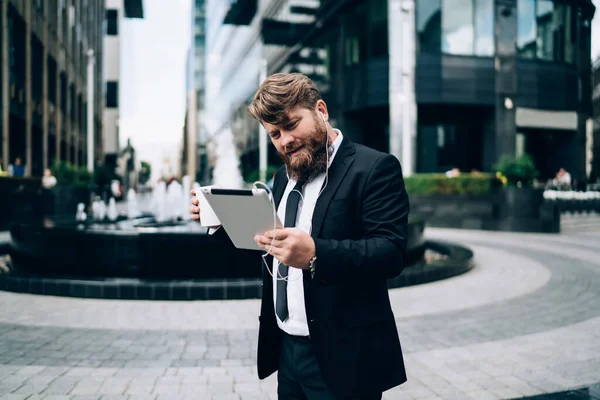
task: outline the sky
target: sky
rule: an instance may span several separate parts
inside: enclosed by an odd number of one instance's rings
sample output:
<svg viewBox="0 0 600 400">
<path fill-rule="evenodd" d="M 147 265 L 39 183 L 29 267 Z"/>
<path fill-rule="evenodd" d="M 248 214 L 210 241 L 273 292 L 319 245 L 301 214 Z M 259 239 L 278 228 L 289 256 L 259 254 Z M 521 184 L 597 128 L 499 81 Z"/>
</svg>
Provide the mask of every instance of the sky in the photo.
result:
<svg viewBox="0 0 600 400">
<path fill-rule="evenodd" d="M 154 171 L 153 178 L 159 178 L 161 171 L 167 170 L 163 162 L 168 158 L 171 170 L 177 171 L 185 116 L 185 82 L 186 58 L 191 36 L 191 0 L 144 0 L 144 10 L 145 18 L 141 20 L 124 20 L 122 26 L 120 100 L 120 134 L 121 146 L 125 146 L 129 137 L 136 151 L 139 159 L 150 162 Z M 594 59 L 600 56 L 600 0 L 593 0 L 597 10 L 592 23 L 592 54 Z"/>
<path fill-rule="evenodd" d="M 144 0 L 144 19 L 127 19 L 122 22 L 121 28 L 120 117 L 119 122 L 121 147 L 125 146 L 129 137 L 136 151 L 137 161 L 145 160 L 151 163 L 153 170 L 153 179 L 160 177 L 159 172 L 165 169 L 163 163 L 165 159 L 169 159 L 172 170 L 177 171 L 185 116 L 185 84 L 186 58 L 190 40 L 190 0 Z"/>
</svg>

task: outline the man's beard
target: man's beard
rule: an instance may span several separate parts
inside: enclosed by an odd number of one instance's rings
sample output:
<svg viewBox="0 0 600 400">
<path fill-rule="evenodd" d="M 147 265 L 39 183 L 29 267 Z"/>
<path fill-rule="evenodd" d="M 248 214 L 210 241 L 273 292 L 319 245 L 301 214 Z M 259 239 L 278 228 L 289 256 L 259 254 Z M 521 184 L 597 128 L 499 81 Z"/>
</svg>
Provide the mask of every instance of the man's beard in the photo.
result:
<svg viewBox="0 0 600 400">
<path fill-rule="evenodd" d="M 296 143 L 284 149 L 284 152 L 279 154 L 286 167 L 289 177 L 297 181 L 309 181 L 327 170 L 327 166 L 328 158 L 331 158 L 333 151 L 333 147 L 329 142 L 328 134 L 325 127 L 317 126 L 311 133 L 309 139 L 300 143 Z M 287 155 L 288 152 L 299 148 L 302 147 L 299 154 L 292 156 Z"/>
</svg>

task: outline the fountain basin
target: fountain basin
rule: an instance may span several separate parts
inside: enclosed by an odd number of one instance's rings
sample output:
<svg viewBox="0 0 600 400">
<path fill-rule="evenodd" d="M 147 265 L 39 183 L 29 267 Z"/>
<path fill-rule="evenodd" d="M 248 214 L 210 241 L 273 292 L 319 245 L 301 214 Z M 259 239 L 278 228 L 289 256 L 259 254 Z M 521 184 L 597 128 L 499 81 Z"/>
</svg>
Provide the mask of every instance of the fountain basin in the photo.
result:
<svg viewBox="0 0 600 400">
<path fill-rule="evenodd" d="M 74 221 L 58 220 L 46 220 L 42 223 L 24 223 L 12 225 L 10 252 L 13 264 L 8 274 L 0 274 L 0 290 L 48 295 L 116 299 L 160 300 L 203 300 L 259 298 L 262 292 L 262 252 L 236 249 L 209 236 L 204 228 L 193 222 L 154 223 L 145 218 L 125 220 L 114 223 L 100 223 L 80 224 Z M 424 221 L 412 218 L 408 228 L 407 268 L 400 276 L 388 281 L 389 288 L 412 285 L 445 278 L 465 272 L 471 268 L 472 254 L 469 250 L 450 244 L 441 246 L 441 252 L 447 255 L 447 260 L 429 263 L 424 260 L 425 249 L 437 246 L 424 238 Z"/>
<path fill-rule="evenodd" d="M 261 276 L 260 265 L 260 252 L 234 249 L 208 235 L 205 228 L 193 222 L 149 223 L 145 217 L 137 220 L 127 220 L 114 223 L 95 223 L 83 224 L 67 220 L 45 220 L 42 224 L 28 223 L 14 224 L 11 229 L 11 254 L 16 273 L 30 273 L 54 277 L 68 277 L 73 279 L 90 278 L 198 279 L 249 278 Z"/>
</svg>

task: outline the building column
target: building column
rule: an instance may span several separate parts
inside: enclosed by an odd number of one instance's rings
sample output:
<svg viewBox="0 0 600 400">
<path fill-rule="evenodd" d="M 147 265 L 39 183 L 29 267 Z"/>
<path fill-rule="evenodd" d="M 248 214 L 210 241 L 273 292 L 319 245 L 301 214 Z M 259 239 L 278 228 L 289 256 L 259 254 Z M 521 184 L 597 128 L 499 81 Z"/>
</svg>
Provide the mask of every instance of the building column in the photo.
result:
<svg viewBox="0 0 600 400">
<path fill-rule="evenodd" d="M 31 176 L 33 159 L 32 161 L 32 95 L 32 67 L 31 63 L 32 57 L 31 34 L 31 2 L 27 1 L 25 4 L 25 79 L 25 124 L 26 146 L 25 165 L 25 176 Z"/>
<path fill-rule="evenodd" d="M 43 26 L 43 76 L 42 101 L 42 105 L 43 109 L 42 114 L 43 144 L 43 169 L 48 168 L 48 127 L 49 123 L 48 108 L 48 42 L 48 3 L 47 1 L 43 3 L 43 13 L 44 17 Z"/>
<path fill-rule="evenodd" d="M 62 108 L 61 95 L 62 97 L 61 88 L 61 66 L 60 59 L 56 58 L 56 96 L 55 102 L 56 106 L 55 111 L 55 139 L 56 143 L 55 150 L 55 161 L 62 161 L 64 156 L 61 151 L 62 127 Z M 55 41 L 56 49 L 55 54 L 59 56 L 62 39 L 62 35 L 59 34 L 59 38 Z M 59 26 L 61 26 L 60 19 L 60 9 L 59 12 Z"/>
<path fill-rule="evenodd" d="M 197 89 L 192 89 L 188 94 L 188 108 L 186 130 L 187 128 L 186 136 L 187 154 L 184 155 L 187 157 L 187 163 L 186 167 L 188 177 L 189 175 L 193 182 L 196 178 L 196 168 L 197 148 L 198 126 Z"/>
<path fill-rule="evenodd" d="M 9 112 L 10 108 L 9 87 L 10 83 L 9 78 L 9 60 L 8 37 L 8 0 L 1 0 L 1 15 L 2 37 L 2 68 L 1 72 L 2 80 L 2 132 L 2 153 L 3 169 L 6 171 L 10 162 L 9 157 L 9 147 L 10 142 L 9 131 Z"/>
<path fill-rule="evenodd" d="M 404 175 L 409 176 L 416 172 L 416 132 L 417 128 L 416 117 L 416 102 L 414 77 L 416 52 L 415 45 L 415 5 L 414 0 L 388 0 L 388 9 L 389 93 L 389 152 L 398 158 L 401 162 Z"/>
<path fill-rule="evenodd" d="M 496 32 L 495 37 L 495 47 L 496 51 L 495 62 L 495 132 L 495 159 L 495 163 L 504 155 L 515 155 L 516 147 L 516 103 L 517 89 L 516 54 L 515 38 L 517 37 L 517 0 L 497 0 L 495 7 Z"/>
<path fill-rule="evenodd" d="M 73 136 L 74 144 L 73 142 L 74 150 L 74 159 L 73 161 L 75 165 L 79 166 L 79 153 L 78 155 L 79 149 L 80 136 L 79 123 L 79 102 L 77 101 L 78 97 L 77 93 L 78 91 L 79 85 L 75 85 L 74 107 Z M 80 80 L 77 78 L 76 82 Z"/>
<path fill-rule="evenodd" d="M 66 154 L 64 156 L 64 160 L 72 163 L 70 147 L 71 143 L 71 116 L 70 112 L 71 106 L 71 84 L 73 80 L 71 64 L 72 50 L 72 37 L 70 24 L 67 24 L 68 26 L 66 37 L 63 37 L 63 47 L 65 51 L 65 56 L 64 65 L 67 84 L 66 85 L 66 103 L 64 113 L 64 119 L 63 123 L 65 127 Z M 70 10 L 71 0 L 66 0 L 65 3 L 67 10 Z M 68 11 L 66 16 L 70 16 L 70 11 Z"/>
</svg>

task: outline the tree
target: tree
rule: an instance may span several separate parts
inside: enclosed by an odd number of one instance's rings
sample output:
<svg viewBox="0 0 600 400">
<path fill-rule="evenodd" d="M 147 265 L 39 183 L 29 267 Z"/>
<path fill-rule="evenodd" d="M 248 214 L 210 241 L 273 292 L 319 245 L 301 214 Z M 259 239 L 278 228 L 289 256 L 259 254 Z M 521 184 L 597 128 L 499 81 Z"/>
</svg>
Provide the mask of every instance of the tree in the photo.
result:
<svg viewBox="0 0 600 400">
<path fill-rule="evenodd" d="M 145 184 L 149 181 L 151 176 L 152 168 L 150 163 L 146 161 L 141 161 L 141 169 L 139 173 L 139 177 L 138 180 L 141 185 Z"/>
</svg>

